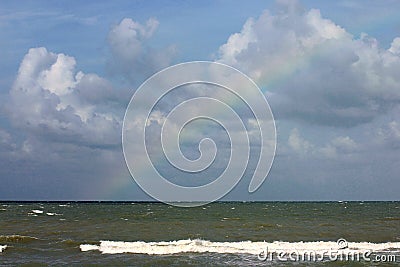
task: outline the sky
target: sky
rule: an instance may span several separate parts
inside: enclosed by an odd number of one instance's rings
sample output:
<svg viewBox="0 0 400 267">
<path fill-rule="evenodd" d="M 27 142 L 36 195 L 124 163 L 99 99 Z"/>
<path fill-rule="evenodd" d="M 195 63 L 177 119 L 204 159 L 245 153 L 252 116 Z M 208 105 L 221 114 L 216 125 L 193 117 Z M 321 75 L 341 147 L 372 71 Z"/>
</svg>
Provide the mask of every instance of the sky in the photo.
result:
<svg viewBox="0 0 400 267">
<path fill-rule="evenodd" d="M 150 76 L 166 67 L 179 63 L 196 60 L 215 61 L 233 66 L 254 80 L 263 92 L 273 112 L 277 134 L 277 146 L 275 159 L 267 179 L 255 193 L 247 192 L 250 176 L 246 175 L 224 200 L 400 200 L 400 16 L 400 2 L 395 0 L 367 1 L 340 0 L 336 1 L 287 0 L 269 1 L 7 1 L 0 0 L 0 200 L 151 200 L 132 179 L 125 163 L 121 143 L 122 122 L 126 107 L 135 90 Z M 214 125 L 200 125 L 206 135 L 224 139 L 221 129 Z M 207 177 L 219 172 L 226 162 L 226 154 L 221 153 L 215 169 L 208 172 Z M 166 105 L 202 90 L 195 88 L 166 100 Z M 192 140 L 184 145 L 188 155 L 196 156 L 196 142 Z M 159 164 L 160 171 L 173 176 L 179 175 L 163 164 Z M 150 150 L 159 153 L 158 142 L 150 142 Z M 158 123 L 160 118 L 167 115 L 154 113 L 153 122 Z M 224 141 L 217 141 L 222 146 L 223 153 Z"/>
</svg>

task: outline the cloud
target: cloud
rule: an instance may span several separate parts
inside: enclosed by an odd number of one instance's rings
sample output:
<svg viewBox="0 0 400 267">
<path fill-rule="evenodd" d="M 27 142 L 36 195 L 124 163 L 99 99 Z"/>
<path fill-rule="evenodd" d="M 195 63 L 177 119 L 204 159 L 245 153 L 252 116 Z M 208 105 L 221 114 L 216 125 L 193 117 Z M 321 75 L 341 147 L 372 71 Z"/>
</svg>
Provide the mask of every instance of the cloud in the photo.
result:
<svg viewBox="0 0 400 267">
<path fill-rule="evenodd" d="M 294 128 L 291 132 L 288 139 L 288 143 L 289 147 L 293 149 L 296 152 L 301 154 L 305 154 L 309 152 L 313 149 L 313 145 L 301 137 L 297 128 Z"/>
<path fill-rule="evenodd" d="M 400 102 L 400 71 L 400 38 L 395 38 L 390 48 L 386 50 L 380 47 L 377 40 L 365 34 L 356 39 L 344 29 L 330 20 L 323 18 L 319 10 L 313 9 L 305 12 L 295 1 L 284 1 L 279 12 L 272 14 L 266 9 L 258 19 L 251 18 L 247 20 L 240 32 L 231 35 L 225 44 L 219 48 L 219 61 L 235 66 L 246 73 L 265 89 L 267 97 L 277 118 L 305 121 L 312 124 L 340 127 L 351 127 L 371 121 L 380 115 L 390 110 Z"/>
<path fill-rule="evenodd" d="M 240 31 L 233 34 L 220 46 L 218 60 L 234 66 L 250 76 L 264 89 L 278 122 L 278 152 L 268 183 L 255 194 L 255 199 L 336 199 L 398 198 L 398 150 L 400 146 L 399 96 L 400 38 L 395 38 L 388 49 L 384 49 L 377 40 L 365 34 L 355 37 L 334 22 L 325 18 L 315 9 L 305 11 L 297 2 L 282 0 L 276 12 L 265 11 L 257 18 L 249 18 Z M 154 18 L 141 23 L 127 17 L 119 23 L 111 27 L 106 39 L 109 55 L 107 66 L 110 76 L 103 77 L 77 69 L 77 59 L 69 55 L 49 51 L 44 47 L 30 49 L 21 62 L 17 76 L 6 100 L 0 100 L 7 105 L 7 122 L 0 127 L 0 194 L 2 198 L 63 199 L 147 198 L 129 178 L 120 147 L 121 123 L 124 111 L 133 91 L 119 88 L 121 79 L 132 88 L 158 70 L 171 65 L 177 53 L 176 46 L 164 46 L 156 36 L 161 24 Z M 195 87 L 169 95 L 151 115 L 148 123 L 150 135 L 148 141 L 152 158 L 170 178 L 187 185 L 203 182 L 202 177 L 194 182 L 178 172 L 164 166 L 161 161 L 158 131 L 168 111 L 178 103 L 195 96 L 214 96 L 221 100 L 230 96 L 220 90 Z M 211 179 L 224 167 L 229 156 L 229 141 L 220 127 L 199 121 L 182 131 L 182 152 L 192 159 L 199 157 L 198 142 L 205 137 L 212 137 L 219 148 L 215 168 L 210 168 L 206 179 Z M 246 107 L 238 106 L 237 111 L 243 111 L 243 119 L 249 128 L 252 152 L 257 152 L 260 136 L 254 129 L 257 124 Z M 252 164 L 242 184 L 230 195 L 232 199 L 252 199 L 246 194 L 251 171 L 257 162 L 252 158 Z M 80 18 L 67 15 L 59 20 L 74 20 Z M 205 39 L 209 33 L 199 33 Z M 123 197 L 119 190 L 124 187 Z"/>
<path fill-rule="evenodd" d="M 0 153 L 14 151 L 16 147 L 16 145 L 13 141 L 11 135 L 8 131 L 5 130 L 0 128 Z"/>
<path fill-rule="evenodd" d="M 7 108 L 11 122 L 18 128 L 23 130 L 29 134 L 50 141 L 72 143 L 89 146 L 118 145 L 120 141 L 121 114 L 116 114 L 106 108 L 111 102 L 119 97 L 118 91 L 113 89 L 107 81 L 94 74 L 85 74 L 75 70 L 76 63 L 74 58 L 63 54 L 55 54 L 43 48 L 31 48 L 22 61 L 15 81 L 10 93 L 10 102 Z"/>
<path fill-rule="evenodd" d="M 129 189 L 137 190 L 130 181 L 124 162 L 121 150 L 121 132 L 123 112 L 129 98 L 125 97 L 128 91 L 116 88 L 107 80 L 93 73 L 89 74 L 76 70 L 76 59 L 68 55 L 49 52 L 45 47 L 30 49 L 21 62 L 17 76 L 9 94 L 6 112 L 11 125 L 10 133 L 0 128 L 0 175 L 5 186 L 0 189 L 0 194 L 3 199 L 71 199 L 106 199 L 110 194 L 103 187 L 107 185 L 126 188 L 125 197 L 130 195 Z"/>
<path fill-rule="evenodd" d="M 348 136 L 335 136 L 328 140 L 324 142 L 319 142 L 315 141 L 314 143 L 308 140 L 301 135 L 298 128 L 293 128 L 290 132 L 287 142 L 288 147 L 290 148 L 292 153 L 303 158 L 307 158 L 311 160 L 310 163 L 317 159 L 339 159 L 344 161 L 348 161 L 353 155 L 360 156 L 357 154 L 366 150 L 371 150 L 376 149 L 378 144 L 360 144 Z M 282 151 L 288 152 L 284 147 Z"/>
<path fill-rule="evenodd" d="M 365 145 L 363 146 L 356 143 L 353 139 L 348 136 L 340 136 L 331 140 L 329 143 L 322 147 L 317 148 L 316 154 L 327 158 L 336 159 L 340 159 L 340 158 L 344 161 L 349 161 L 349 157 L 353 156 L 355 152 L 356 153 L 363 151 L 360 149 L 365 149 Z"/>
<path fill-rule="evenodd" d="M 389 47 L 388 51 L 395 55 L 399 56 L 400 54 L 400 37 L 398 37 L 394 39 L 392 43 L 390 49 Z"/>
<path fill-rule="evenodd" d="M 386 150 L 395 150 L 395 151 L 400 148 L 400 122 L 397 120 L 392 120 L 379 127 L 377 127 L 374 133 L 374 136 L 375 142 L 379 147 L 383 147 Z"/>
<path fill-rule="evenodd" d="M 150 42 L 149 42 L 158 27 L 159 23 L 156 19 L 151 18 L 143 25 L 129 18 L 124 18 L 121 22 L 110 30 L 108 37 L 108 42 L 111 52 L 111 59 L 109 63 L 109 70 L 111 74 L 120 75 L 132 82 L 142 81 L 143 80 L 161 69 L 170 65 L 174 56 L 176 55 L 176 47 L 172 45 L 161 49 L 151 47 Z"/>
<path fill-rule="evenodd" d="M 336 148 L 346 152 L 351 152 L 355 151 L 358 147 L 358 146 L 355 141 L 348 136 L 344 136 L 346 137 L 338 137 L 334 139 L 333 139 L 332 143 Z"/>
<path fill-rule="evenodd" d="M 132 197 L 131 193 L 135 191 L 135 196 L 143 199 L 147 198 L 132 182 L 126 168 L 121 149 L 121 131 L 124 112 L 132 93 L 131 88 L 118 88 L 112 80 L 101 77 L 94 73 L 86 73 L 77 69 L 77 63 L 74 57 L 61 53 L 54 53 L 43 47 L 29 49 L 19 66 L 18 73 L 9 92 L 4 110 L 9 121 L 10 132 L 0 129 L 0 176 L 4 178 L 1 183 L 5 185 L 0 192 L 3 198 L 13 199 L 21 195 L 26 199 L 107 199 L 111 193 L 113 198 L 122 198 L 115 195 L 115 191 L 124 188 L 123 199 Z M 108 39 L 112 56 L 110 60 L 114 75 L 121 76 L 133 83 L 139 81 L 160 68 L 168 65 L 175 50 L 171 47 L 160 49 L 150 47 L 149 42 L 159 23 L 154 19 L 149 19 L 144 26 L 129 19 L 125 19 L 110 31 Z M 114 192 L 107 191 L 114 187 Z"/>
</svg>

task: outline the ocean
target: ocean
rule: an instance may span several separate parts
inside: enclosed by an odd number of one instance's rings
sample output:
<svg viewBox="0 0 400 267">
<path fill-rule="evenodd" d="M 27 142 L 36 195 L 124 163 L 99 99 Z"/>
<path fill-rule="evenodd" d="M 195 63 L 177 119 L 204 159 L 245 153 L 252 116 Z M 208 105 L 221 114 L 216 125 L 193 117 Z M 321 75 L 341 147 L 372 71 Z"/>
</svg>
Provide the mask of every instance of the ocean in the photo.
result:
<svg viewBox="0 0 400 267">
<path fill-rule="evenodd" d="M 304 266 L 397 266 L 400 262 L 400 202 L 219 202 L 193 208 L 180 208 L 160 203 L 110 202 L 2 202 L 0 206 L 0 266 L 26 265 L 31 266 L 63 265 L 146 266 L 283 266 L 289 265 Z"/>
</svg>

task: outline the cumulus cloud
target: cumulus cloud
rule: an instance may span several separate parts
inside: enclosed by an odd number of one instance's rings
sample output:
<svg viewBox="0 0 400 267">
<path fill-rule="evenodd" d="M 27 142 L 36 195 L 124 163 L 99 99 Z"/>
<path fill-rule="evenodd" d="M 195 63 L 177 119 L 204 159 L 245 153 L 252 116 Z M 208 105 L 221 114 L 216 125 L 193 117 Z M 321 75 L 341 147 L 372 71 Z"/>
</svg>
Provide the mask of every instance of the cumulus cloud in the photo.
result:
<svg viewBox="0 0 400 267">
<path fill-rule="evenodd" d="M 176 49 L 174 45 L 159 49 L 152 47 L 149 41 L 151 39 L 159 24 L 157 20 L 153 18 L 148 19 L 144 25 L 129 18 L 124 18 L 121 22 L 110 30 L 108 37 L 108 42 L 111 52 L 112 57 L 110 61 L 109 69 L 111 73 L 120 75 L 132 82 L 140 81 L 144 79 L 165 67 L 169 66 L 173 58 L 176 54 Z"/>
<path fill-rule="evenodd" d="M 400 148 L 400 121 L 398 120 L 392 120 L 388 122 L 379 127 L 377 127 L 374 133 L 373 138 L 375 139 L 375 143 L 380 146 L 385 148 L 387 150 L 396 150 Z"/>
<path fill-rule="evenodd" d="M 126 190 L 124 197 L 129 196 L 132 188 L 141 198 L 145 197 L 131 182 L 123 158 L 121 147 L 121 133 L 123 114 L 132 93 L 132 88 L 119 88 L 111 79 L 107 79 L 93 73 L 86 73 L 77 69 L 77 63 L 74 57 L 61 53 L 54 53 L 43 47 L 29 49 L 23 59 L 5 104 L 6 115 L 10 123 L 10 131 L 0 128 L 0 176 L 5 177 L 1 183 L 9 185 L 0 189 L 2 197 L 11 199 L 19 195 L 35 199 L 101 199 L 108 196 L 107 192 L 96 191 L 92 185 L 110 184 L 110 178 L 116 187 L 122 186 Z M 160 68 L 168 65 L 175 51 L 173 46 L 161 49 L 150 47 L 149 42 L 158 26 L 158 20 L 150 19 L 143 25 L 126 18 L 121 23 L 112 28 L 107 38 L 111 53 L 110 66 L 113 75 L 121 76 L 132 83 L 142 80 Z M 10 188 L 17 188 L 17 192 L 10 191 Z"/>
<path fill-rule="evenodd" d="M 119 136 L 121 121 L 121 115 L 101 107 L 110 106 L 110 102 L 118 98 L 118 90 L 114 94 L 110 83 L 94 74 L 85 74 L 75 70 L 76 63 L 74 58 L 63 54 L 55 54 L 43 48 L 31 48 L 22 61 L 15 81 L 10 93 L 10 102 L 7 109 L 13 125 L 31 134 L 51 141 L 68 142 L 89 146 L 104 145 L 115 145 L 120 143 Z"/>
<path fill-rule="evenodd" d="M 307 192 L 316 188 L 307 185 L 307 179 L 314 181 L 316 186 L 327 183 L 321 190 L 321 200 L 333 189 L 346 188 L 350 181 L 365 184 L 365 177 L 374 181 L 359 189 L 358 196 L 370 197 L 376 187 L 397 197 L 398 193 L 393 190 L 398 183 L 398 150 L 400 142 L 400 122 L 394 109 L 399 109 L 400 91 L 400 38 L 395 38 L 388 49 L 382 48 L 377 40 L 365 34 L 355 38 L 343 28 L 322 16 L 317 9 L 305 11 L 296 1 L 280 0 L 277 12 L 264 11 L 258 18 L 249 18 L 240 31 L 231 35 L 225 44 L 220 47 L 218 60 L 236 67 L 253 78 L 264 89 L 278 122 L 278 151 L 271 178 L 278 187 L 270 186 L 271 192 L 283 187 L 286 194 L 283 198 L 289 198 L 303 186 L 302 200 L 308 198 Z M 122 116 L 132 91 L 118 89 L 112 82 L 121 77 L 132 87 L 162 68 L 170 65 L 176 54 L 175 46 L 154 46 L 159 23 L 155 18 L 142 23 L 126 18 L 110 29 L 107 38 L 110 55 L 107 67 L 113 76 L 108 80 L 96 74 L 78 70 L 75 58 L 61 53 L 53 53 L 44 48 L 32 48 L 24 57 L 6 103 L 10 124 L 0 129 L 0 175 L 3 179 L 0 194 L 4 198 L 22 195 L 37 199 L 44 198 L 57 199 L 64 198 L 95 199 L 107 197 L 109 188 L 99 193 L 93 185 L 119 184 L 125 189 L 125 196 L 129 196 L 131 182 L 120 150 Z M 220 128 L 198 121 L 201 127 L 184 129 L 182 141 L 184 154 L 193 159 L 198 157 L 198 140 L 209 135 L 216 141 L 221 157 L 217 157 L 217 170 L 222 169 L 229 154 L 223 154 L 228 146 L 227 139 Z M 165 110 L 170 110 L 175 104 L 196 96 L 213 96 L 223 99 L 229 98 L 223 91 L 195 88 L 172 94 L 151 113 L 148 123 L 150 134 L 159 129 L 166 116 Z M 259 139 L 256 122 L 245 107 L 237 107 L 238 111 L 245 111 L 243 118 L 250 131 L 252 149 L 256 152 Z M 155 133 L 148 140 L 150 153 L 157 159 L 160 140 Z M 178 179 L 185 178 L 175 171 L 164 168 Z M 262 200 L 267 195 L 264 188 L 258 195 Z M 239 198 L 243 198 L 247 185 L 243 192 L 238 192 Z M 135 198 L 142 197 L 135 187 Z M 136 122 L 130 122 L 135 131 Z"/>
<path fill-rule="evenodd" d="M 288 143 L 289 147 L 293 149 L 296 152 L 301 154 L 305 154 L 309 152 L 313 149 L 313 145 L 312 144 L 301 137 L 297 128 L 293 128 L 291 132 L 288 139 Z"/>
<path fill-rule="evenodd" d="M 317 148 L 316 153 L 325 157 L 330 158 L 338 158 L 346 156 L 352 155 L 359 152 L 363 149 L 362 145 L 356 143 L 353 139 L 348 136 L 340 136 L 333 139 L 327 144 L 323 147 Z M 349 159 L 347 156 L 346 158 L 341 158 L 345 160 Z"/>
<path fill-rule="evenodd" d="M 343 151 L 347 152 L 351 152 L 355 151 L 358 147 L 358 146 L 355 141 L 348 136 L 344 136 L 346 137 L 338 137 L 334 139 L 333 138 L 332 144 L 337 148 Z"/>
<path fill-rule="evenodd" d="M 386 50 L 380 47 L 377 40 L 365 34 L 359 38 L 355 38 L 344 29 L 330 20 L 323 18 L 319 10 L 313 9 L 305 11 L 294 1 L 284 1 L 280 10 L 277 14 L 271 14 L 268 10 L 263 12 L 257 19 L 253 18 L 248 19 L 240 32 L 231 35 L 225 44 L 219 48 L 219 61 L 232 65 L 247 73 L 258 82 L 260 86 L 267 90 L 267 95 L 277 118 L 296 119 L 319 125 L 327 125 L 341 127 L 350 127 L 371 121 L 381 114 L 389 110 L 400 102 L 400 52 L 400 38 L 395 38 L 390 48 Z"/>
<path fill-rule="evenodd" d="M 400 37 L 398 37 L 394 39 L 392 43 L 390 49 L 389 47 L 388 51 L 394 54 L 395 55 L 400 55 Z"/>
<path fill-rule="evenodd" d="M 326 142 L 321 144 L 316 142 L 314 143 L 302 136 L 298 128 L 293 128 L 290 133 L 287 142 L 288 146 L 294 154 L 298 155 L 304 158 L 306 157 L 310 159 L 313 158 L 320 158 L 318 159 L 326 158 L 331 159 L 335 158 L 337 159 L 342 158 L 342 160 L 349 160 L 348 156 L 356 154 L 368 149 L 375 149 L 377 144 L 370 144 L 369 148 L 367 144 L 359 144 L 349 136 L 336 136 L 330 139 Z"/>
<path fill-rule="evenodd" d="M 10 132 L 0 128 L 0 175 L 5 186 L 0 188 L 0 195 L 7 200 L 22 196 L 26 199 L 104 199 L 108 194 L 97 189 L 95 185 L 110 184 L 110 178 L 113 185 L 128 188 L 133 185 L 128 177 L 121 151 L 121 130 L 123 113 L 128 100 L 127 91 L 116 88 L 107 80 L 93 73 L 86 73 L 77 70 L 75 58 L 64 54 L 53 53 L 42 47 L 30 49 L 21 62 L 15 81 L 9 93 L 6 110 L 10 125 Z"/>
</svg>

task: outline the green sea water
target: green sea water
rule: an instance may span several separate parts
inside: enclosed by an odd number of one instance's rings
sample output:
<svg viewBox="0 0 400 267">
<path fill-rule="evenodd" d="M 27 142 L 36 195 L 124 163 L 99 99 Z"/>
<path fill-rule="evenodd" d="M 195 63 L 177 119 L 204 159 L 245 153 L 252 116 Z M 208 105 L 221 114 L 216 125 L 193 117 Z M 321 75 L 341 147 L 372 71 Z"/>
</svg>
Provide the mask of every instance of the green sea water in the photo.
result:
<svg viewBox="0 0 400 267">
<path fill-rule="evenodd" d="M 26 265 L 31 266 L 64 265 L 149 266 L 286 266 L 290 263 L 299 266 L 394 266 L 400 263 L 400 213 L 400 202 L 221 202 L 193 208 L 180 208 L 158 203 L 99 202 L 85 203 L 80 202 L 44 203 L 5 202 L 0 204 L 0 246 L 5 246 L 0 254 L 0 266 Z M 257 256 L 257 249 L 252 253 L 246 252 L 254 242 L 266 242 L 283 241 L 282 246 L 302 246 L 302 242 L 310 242 L 323 241 L 320 246 L 336 242 L 340 237 L 345 239 L 350 243 L 374 243 L 391 244 L 388 248 L 376 254 L 395 255 L 395 262 L 351 261 L 325 259 L 318 262 L 311 261 L 285 262 L 275 259 L 271 261 L 261 261 Z M 104 250 L 101 241 L 123 241 L 127 243 L 113 243 Z M 234 245 L 245 241 L 252 241 L 243 244 L 243 250 L 235 251 Z M 99 249 L 88 250 L 82 249 L 82 245 L 93 245 Z M 132 244 L 142 249 L 141 253 L 137 253 L 131 248 Z M 179 246 L 170 241 L 183 241 L 186 245 Z M 218 248 L 218 253 L 209 251 Z M 184 249 L 193 250 L 188 252 Z"/>
</svg>

